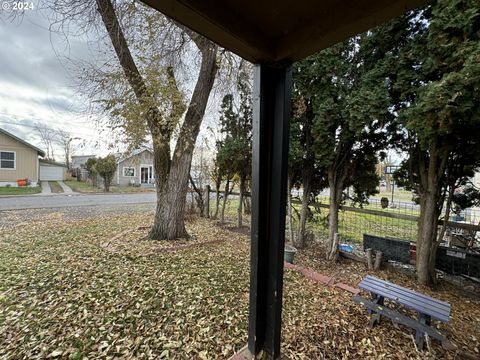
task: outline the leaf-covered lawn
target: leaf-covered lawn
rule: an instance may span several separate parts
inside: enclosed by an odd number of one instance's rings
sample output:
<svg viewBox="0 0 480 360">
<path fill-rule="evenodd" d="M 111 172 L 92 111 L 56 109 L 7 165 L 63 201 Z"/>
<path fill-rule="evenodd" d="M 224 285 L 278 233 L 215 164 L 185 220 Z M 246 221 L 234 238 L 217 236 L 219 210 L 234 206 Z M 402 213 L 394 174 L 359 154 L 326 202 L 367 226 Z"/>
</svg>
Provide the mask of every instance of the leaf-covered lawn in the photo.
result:
<svg viewBox="0 0 480 360">
<path fill-rule="evenodd" d="M 0 230 L 0 359 L 31 359 L 52 357 L 78 359 L 108 358 L 113 359 L 162 358 L 185 359 L 225 359 L 243 346 L 247 339 L 249 253 L 248 237 L 219 227 L 212 221 L 196 219 L 188 224 L 195 247 L 166 252 L 161 250 L 176 245 L 170 242 L 156 244 L 138 239 L 143 235 L 137 230 L 125 236 L 125 242 L 116 239 L 113 247 L 105 246 L 111 238 L 127 229 L 151 223 L 150 213 L 108 214 L 86 219 L 72 219 L 59 212 Z M 353 302 L 348 294 L 314 283 L 292 270 L 285 270 L 283 353 L 291 359 L 425 358 L 426 354 L 417 354 L 408 330 L 395 328 L 386 322 L 370 331 L 366 326 L 367 318 L 365 311 Z M 480 320 L 472 316 L 470 326 L 478 325 Z M 471 353 L 479 343 L 472 339 Z M 226 241 L 201 245 L 216 240 Z M 433 349 L 439 354 L 439 346 Z M 458 311 L 454 306 L 454 317 Z"/>
</svg>

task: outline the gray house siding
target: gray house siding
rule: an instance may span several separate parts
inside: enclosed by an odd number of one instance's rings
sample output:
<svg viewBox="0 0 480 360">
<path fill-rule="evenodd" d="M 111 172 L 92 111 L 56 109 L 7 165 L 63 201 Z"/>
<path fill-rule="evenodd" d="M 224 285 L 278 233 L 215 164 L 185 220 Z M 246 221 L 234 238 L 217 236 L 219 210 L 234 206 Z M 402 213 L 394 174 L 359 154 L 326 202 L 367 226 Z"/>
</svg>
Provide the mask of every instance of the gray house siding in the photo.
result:
<svg viewBox="0 0 480 360">
<path fill-rule="evenodd" d="M 118 185 L 123 186 L 127 186 L 133 183 L 138 184 L 153 184 L 154 180 L 153 159 L 153 154 L 148 150 L 144 150 L 141 152 L 133 155 L 127 158 L 120 160 L 117 165 L 117 169 L 113 181 Z M 130 172 L 131 176 L 125 176 Z"/>
</svg>

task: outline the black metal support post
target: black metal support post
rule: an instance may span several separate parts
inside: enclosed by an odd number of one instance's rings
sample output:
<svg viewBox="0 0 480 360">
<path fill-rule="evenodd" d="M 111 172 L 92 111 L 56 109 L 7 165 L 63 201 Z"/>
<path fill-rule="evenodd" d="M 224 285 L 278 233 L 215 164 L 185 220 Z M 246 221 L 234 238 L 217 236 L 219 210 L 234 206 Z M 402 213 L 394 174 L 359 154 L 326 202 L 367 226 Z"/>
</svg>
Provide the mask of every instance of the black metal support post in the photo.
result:
<svg viewBox="0 0 480 360">
<path fill-rule="evenodd" d="M 290 107 L 290 96 L 292 79 L 290 63 L 258 64 L 255 69 L 253 101 L 253 149 L 251 245 L 250 303 L 248 350 L 257 356 L 262 350 L 266 359 L 280 359 L 280 341 L 283 279 L 283 263 L 285 232 L 287 178 Z"/>
</svg>

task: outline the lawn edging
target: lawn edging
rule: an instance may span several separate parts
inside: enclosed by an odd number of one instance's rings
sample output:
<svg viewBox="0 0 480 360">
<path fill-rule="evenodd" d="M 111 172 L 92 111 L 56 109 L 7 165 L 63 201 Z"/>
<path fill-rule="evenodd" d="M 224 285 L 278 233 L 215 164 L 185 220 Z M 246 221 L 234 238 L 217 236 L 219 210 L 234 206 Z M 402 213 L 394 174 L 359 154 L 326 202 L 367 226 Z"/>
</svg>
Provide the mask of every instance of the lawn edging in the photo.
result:
<svg viewBox="0 0 480 360">
<path fill-rule="evenodd" d="M 284 268 L 296 270 L 302 274 L 305 277 L 309 279 L 320 283 L 324 285 L 329 287 L 333 287 L 341 290 L 346 291 L 356 296 L 360 291 L 359 289 L 343 283 L 335 282 L 335 277 L 330 277 L 314 271 L 311 269 L 303 267 L 299 265 L 292 264 L 284 261 Z"/>
</svg>

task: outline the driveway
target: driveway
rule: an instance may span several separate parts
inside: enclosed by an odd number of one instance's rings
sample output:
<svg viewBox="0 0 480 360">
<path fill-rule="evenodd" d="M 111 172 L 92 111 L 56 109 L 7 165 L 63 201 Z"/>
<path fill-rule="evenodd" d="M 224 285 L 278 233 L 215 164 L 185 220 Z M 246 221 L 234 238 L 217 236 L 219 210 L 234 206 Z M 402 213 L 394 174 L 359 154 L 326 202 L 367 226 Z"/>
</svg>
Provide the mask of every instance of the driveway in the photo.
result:
<svg viewBox="0 0 480 360">
<path fill-rule="evenodd" d="M 156 193 L 147 193 L 115 194 L 92 194 L 70 195 L 44 196 L 32 196 L 10 197 L 0 198 L 0 211 L 42 208 L 60 208 L 71 207 L 94 206 L 107 206 L 112 207 L 119 206 L 123 206 L 131 204 L 143 204 L 147 203 L 154 204 L 156 201 Z"/>
</svg>

